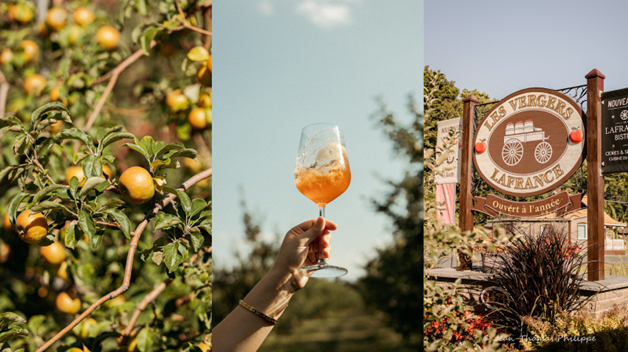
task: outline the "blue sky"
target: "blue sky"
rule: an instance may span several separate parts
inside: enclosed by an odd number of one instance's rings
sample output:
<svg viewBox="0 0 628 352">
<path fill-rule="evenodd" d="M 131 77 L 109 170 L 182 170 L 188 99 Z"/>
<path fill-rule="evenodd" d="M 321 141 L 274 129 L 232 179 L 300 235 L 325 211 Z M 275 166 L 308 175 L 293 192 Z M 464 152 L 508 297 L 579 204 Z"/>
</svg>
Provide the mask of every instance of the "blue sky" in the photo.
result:
<svg viewBox="0 0 628 352">
<path fill-rule="evenodd" d="M 458 2 L 427 0 L 425 4 L 425 62 L 432 68 L 440 68 L 447 78 L 456 81 L 456 87 L 482 90 L 494 98 L 501 98 L 520 89 L 531 87 L 543 87 L 557 89 L 586 84 L 584 76 L 594 68 L 598 69 L 606 76 L 605 91 L 628 87 L 628 66 L 626 60 L 627 45 L 625 39 L 628 2 L 620 1 L 590 1 L 576 0 L 544 1 L 534 0 L 522 2 L 506 1 L 490 1 Z"/>
<path fill-rule="evenodd" d="M 352 175 L 351 185 L 345 193 L 327 206 L 326 216 L 340 225 L 332 240 L 332 263 L 349 268 L 346 280 L 354 280 L 363 274 L 361 267 L 376 254 L 374 249 L 392 241 L 390 219 L 374 212 L 369 199 L 384 195 L 387 189 L 382 179 L 401 179 L 404 163 L 393 158 L 392 146 L 370 116 L 379 108 L 374 98 L 381 96 L 401 120 L 410 121 L 406 97 L 412 92 L 418 101 L 422 99 L 423 35 L 423 1 L 405 0 L 386 2 L 367 0 L 248 0 L 215 3 L 213 29 L 213 101 L 214 157 L 213 161 L 214 259 L 217 267 L 233 264 L 236 248 L 245 251 L 241 201 L 244 197 L 250 209 L 262 222 L 266 238 L 271 240 L 275 232 L 285 233 L 300 222 L 317 217 L 317 207 L 295 188 L 292 176 L 301 130 L 306 125 L 318 122 L 335 123 L 343 129 Z"/>
</svg>

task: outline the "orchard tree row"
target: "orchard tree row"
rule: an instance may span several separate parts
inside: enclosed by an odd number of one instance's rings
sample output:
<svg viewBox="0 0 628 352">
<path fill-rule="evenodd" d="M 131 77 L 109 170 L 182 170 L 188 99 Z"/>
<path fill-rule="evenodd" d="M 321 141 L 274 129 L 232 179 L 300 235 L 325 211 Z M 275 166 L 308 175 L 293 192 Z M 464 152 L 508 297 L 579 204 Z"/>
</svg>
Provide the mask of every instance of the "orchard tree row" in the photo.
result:
<svg viewBox="0 0 628 352">
<path fill-rule="evenodd" d="M 11 0 L 0 3 L 0 215 L 3 219 L 0 246 L 0 351 L 211 351 L 212 285 L 211 209 L 212 69 L 211 0 L 141 0 L 107 1 L 55 0 L 51 1 Z"/>
</svg>

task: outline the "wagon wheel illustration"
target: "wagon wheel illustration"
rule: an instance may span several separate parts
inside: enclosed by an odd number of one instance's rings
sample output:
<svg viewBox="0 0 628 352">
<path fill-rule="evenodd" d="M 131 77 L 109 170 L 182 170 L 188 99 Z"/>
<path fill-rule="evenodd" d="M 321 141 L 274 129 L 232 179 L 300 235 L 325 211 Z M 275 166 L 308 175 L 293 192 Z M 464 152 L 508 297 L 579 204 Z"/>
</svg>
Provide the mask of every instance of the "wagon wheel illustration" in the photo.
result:
<svg viewBox="0 0 628 352">
<path fill-rule="evenodd" d="M 549 161 L 552 155 L 552 148 L 550 144 L 546 142 L 540 142 L 535 149 L 535 158 L 539 163 L 543 164 Z"/>
<path fill-rule="evenodd" d="M 520 162 L 522 158 L 524 150 L 522 144 L 519 140 L 515 139 L 509 139 L 504 145 L 502 149 L 502 157 L 505 163 L 510 166 L 513 166 Z"/>
</svg>

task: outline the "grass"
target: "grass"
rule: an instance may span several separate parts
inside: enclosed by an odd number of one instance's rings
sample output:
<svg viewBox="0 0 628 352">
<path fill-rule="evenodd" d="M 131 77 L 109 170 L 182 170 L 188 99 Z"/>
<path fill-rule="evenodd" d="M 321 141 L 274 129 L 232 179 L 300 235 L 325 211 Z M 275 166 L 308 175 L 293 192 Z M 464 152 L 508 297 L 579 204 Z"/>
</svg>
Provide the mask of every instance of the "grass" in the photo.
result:
<svg viewBox="0 0 628 352">
<path fill-rule="evenodd" d="M 628 277 L 628 262 L 621 262 L 617 263 L 605 263 L 605 275 L 624 276 Z M 584 264 L 580 266 L 579 273 L 587 273 L 587 266 L 588 265 Z"/>
<path fill-rule="evenodd" d="M 312 319 L 300 325 L 289 335 L 283 335 L 271 333 L 259 350 L 261 352 L 289 352 L 293 351 L 306 352 L 381 352 L 385 351 L 398 352 L 412 352 L 417 351 L 419 347 L 418 343 L 411 345 L 385 324 L 381 314 L 372 314 L 364 309 L 353 311 L 347 311 L 329 314 L 325 317 Z"/>
<path fill-rule="evenodd" d="M 609 264 L 610 263 L 605 264 L 605 274 L 608 275 L 623 276 L 627 276 L 628 278 L 628 263 L 627 263 L 619 262 L 621 263 L 617 263 Z"/>
</svg>

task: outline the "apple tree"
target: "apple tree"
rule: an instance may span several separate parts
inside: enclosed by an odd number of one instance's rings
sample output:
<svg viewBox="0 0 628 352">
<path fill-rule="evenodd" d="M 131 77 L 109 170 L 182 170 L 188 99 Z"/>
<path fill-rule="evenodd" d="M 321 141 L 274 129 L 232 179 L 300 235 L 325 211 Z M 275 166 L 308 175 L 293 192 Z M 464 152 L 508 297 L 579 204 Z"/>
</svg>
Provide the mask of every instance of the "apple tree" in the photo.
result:
<svg viewBox="0 0 628 352">
<path fill-rule="evenodd" d="M 211 233 L 212 92 L 211 83 L 211 0 L 129 0 L 109 2 L 8 0 L 0 3 L 0 201 L 0 215 L 4 221 L 0 234 L 0 351 L 211 351 L 212 284 Z"/>
</svg>

